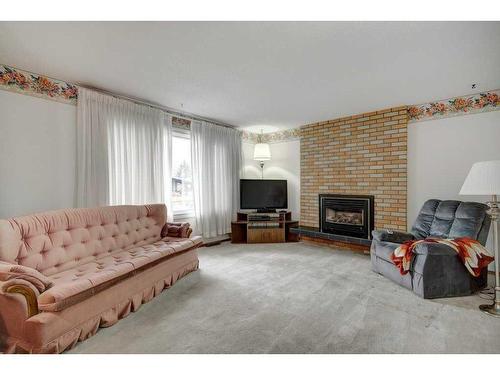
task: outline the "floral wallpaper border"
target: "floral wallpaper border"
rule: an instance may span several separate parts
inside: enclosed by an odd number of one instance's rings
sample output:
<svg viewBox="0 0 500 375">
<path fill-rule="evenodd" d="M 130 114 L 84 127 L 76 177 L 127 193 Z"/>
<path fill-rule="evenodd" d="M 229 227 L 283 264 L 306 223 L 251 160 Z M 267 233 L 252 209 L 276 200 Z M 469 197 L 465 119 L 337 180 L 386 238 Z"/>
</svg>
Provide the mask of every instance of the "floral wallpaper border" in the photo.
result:
<svg viewBox="0 0 500 375">
<path fill-rule="evenodd" d="M 57 101 L 70 104 L 76 104 L 78 92 L 78 88 L 76 86 L 66 82 L 50 78 L 4 65 L 0 65 L 0 89 L 16 92 Z"/>
<path fill-rule="evenodd" d="M 191 120 L 183 118 L 181 118 L 176 116 L 172 116 L 172 126 L 176 128 L 187 130 L 190 130 Z"/>
<path fill-rule="evenodd" d="M 260 138 L 262 142 L 267 143 L 274 143 L 291 141 L 300 139 L 300 128 L 295 128 L 291 129 L 287 129 L 270 133 L 266 133 L 262 134 L 245 131 L 242 131 L 242 140 L 248 142 L 254 143 L 258 143 Z"/>
<path fill-rule="evenodd" d="M 76 105 L 78 94 L 78 87 L 70 83 L 0 64 L 0 89 Z M 410 123 L 484 112 L 500 110 L 500 89 L 471 95 L 463 96 L 421 104 L 408 106 L 408 114 Z M 290 141 L 300 139 L 300 128 L 295 128 L 263 134 L 261 138 L 263 142 L 272 143 Z M 242 131 L 242 137 L 243 141 L 255 143 L 259 142 L 259 134 L 246 131 Z M 190 120 L 174 117 L 173 125 L 178 128 L 189 129 L 190 125 Z"/>
<path fill-rule="evenodd" d="M 415 122 L 432 120 L 449 117 L 499 110 L 500 108 L 500 90 L 494 90 L 471 95 L 456 97 L 449 99 L 436 101 L 418 105 L 408 106 L 408 112 L 409 122 Z"/>
<path fill-rule="evenodd" d="M 258 143 L 258 139 L 259 135 L 258 133 L 248 132 L 250 131 L 243 130 L 241 133 L 241 137 L 244 142 L 254 143 Z"/>
</svg>

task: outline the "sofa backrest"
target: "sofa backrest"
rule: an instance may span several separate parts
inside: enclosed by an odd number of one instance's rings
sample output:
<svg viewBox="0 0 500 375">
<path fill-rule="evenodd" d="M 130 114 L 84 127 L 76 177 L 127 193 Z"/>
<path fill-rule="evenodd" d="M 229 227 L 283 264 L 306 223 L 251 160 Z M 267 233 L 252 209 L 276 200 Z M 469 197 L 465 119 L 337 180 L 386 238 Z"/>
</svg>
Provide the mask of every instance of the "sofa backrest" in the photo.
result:
<svg viewBox="0 0 500 375">
<path fill-rule="evenodd" d="M 51 275 L 109 255 L 134 246 L 139 246 L 155 242 L 161 238 L 161 231 L 166 221 L 166 206 L 162 204 L 136 206 L 113 206 L 94 208 L 66 209 L 48 212 L 4 220 L 0 220 L 0 260 L 33 268 L 46 275 Z"/>
<path fill-rule="evenodd" d="M 477 240 L 485 245 L 490 225 L 490 218 L 487 214 L 488 206 L 484 204 L 475 202 L 465 202 L 450 200 L 443 201 L 435 199 L 432 199 L 425 202 L 412 228 L 411 233 L 418 239 L 422 239 L 428 237 L 453 238 L 462 237 L 469 237 Z"/>
</svg>

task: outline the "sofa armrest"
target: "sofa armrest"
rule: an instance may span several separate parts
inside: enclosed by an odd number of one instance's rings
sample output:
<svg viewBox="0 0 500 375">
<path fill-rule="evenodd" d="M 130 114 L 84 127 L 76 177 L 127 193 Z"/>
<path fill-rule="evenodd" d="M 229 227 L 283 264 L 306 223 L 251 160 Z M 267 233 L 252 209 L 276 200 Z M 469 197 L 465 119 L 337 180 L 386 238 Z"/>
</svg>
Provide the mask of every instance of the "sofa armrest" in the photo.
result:
<svg viewBox="0 0 500 375">
<path fill-rule="evenodd" d="M 407 241 L 413 240 L 416 238 L 410 233 L 396 231 L 384 230 L 374 230 L 372 233 L 372 238 L 378 241 L 398 243 L 403 243 Z"/>
<path fill-rule="evenodd" d="M 34 315 L 39 314 L 38 305 L 38 297 L 40 293 L 36 287 L 28 281 L 20 279 L 13 279 L 1 282 L 0 283 L 0 299 L 4 301 L 6 304 L 0 303 L 0 314 L 3 318 L 7 318 L 8 320 L 21 318 L 25 320 Z M 10 311 L 16 311 L 15 316 L 9 316 L 13 314 Z M 9 315 L 4 317 L 4 314 Z"/>
<path fill-rule="evenodd" d="M 33 287 L 40 293 L 42 293 L 46 290 L 53 286 L 53 281 L 49 278 L 33 268 L 11 263 L 0 261 L 0 281 L 26 281 L 29 285 Z"/>
<path fill-rule="evenodd" d="M 164 237 L 170 237 L 189 238 L 192 232 L 192 230 L 190 227 L 190 223 L 186 222 L 174 223 L 169 223 L 167 222 L 162 229 L 161 236 Z"/>
</svg>

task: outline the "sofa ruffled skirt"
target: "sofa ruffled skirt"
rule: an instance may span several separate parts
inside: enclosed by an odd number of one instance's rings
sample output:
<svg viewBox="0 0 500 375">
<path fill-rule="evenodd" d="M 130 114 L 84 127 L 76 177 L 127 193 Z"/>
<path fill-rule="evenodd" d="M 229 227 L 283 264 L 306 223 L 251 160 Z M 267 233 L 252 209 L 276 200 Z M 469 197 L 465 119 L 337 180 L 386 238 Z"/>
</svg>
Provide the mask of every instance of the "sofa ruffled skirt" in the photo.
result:
<svg viewBox="0 0 500 375">
<path fill-rule="evenodd" d="M 109 288 L 98 293 L 84 301 L 57 312 L 42 312 L 26 320 L 22 329 L 22 337 L 6 337 L 0 338 L 0 350 L 6 353 L 60 353 L 72 348 L 79 342 L 91 337 L 102 327 L 108 327 L 115 324 L 119 320 L 138 310 L 142 304 L 147 303 L 184 276 L 198 269 L 199 263 L 196 248 L 177 255 L 151 268 L 147 271 L 131 277 Z"/>
</svg>

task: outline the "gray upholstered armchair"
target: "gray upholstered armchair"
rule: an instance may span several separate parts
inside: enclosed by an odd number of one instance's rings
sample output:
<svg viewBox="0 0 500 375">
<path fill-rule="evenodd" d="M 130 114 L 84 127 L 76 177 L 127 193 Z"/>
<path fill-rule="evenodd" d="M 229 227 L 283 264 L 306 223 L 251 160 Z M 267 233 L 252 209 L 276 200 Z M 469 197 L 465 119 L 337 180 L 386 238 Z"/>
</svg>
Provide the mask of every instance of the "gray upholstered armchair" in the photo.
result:
<svg viewBox="0 0 500 375">
<path fill-rule="evenodd" d="M 488 206 L 484 204 L 472 202 L 444 201 L 433 199 L 425 202 L 412 228 L 410 233 L 374 230 L 371 248 L 371 255 L 372 269 L 395 282 L 411 290 L 418 295 L 424 298 L 436 298 L 468 295 L 486 286 L 487 278 L 487 269 L 483 270 L 482 274 L 476 278 L 469 273 L 454 250 L 442 244 L 436 243 L 425 243 L 417 245 L 410 272 L 405 275 L 401 275 L 398 268 L 391 262 L 391 255 L 396 248 L 405 241 L 430 237 L 449 238 L 468 237 L 478 240 L 481 244 L 485 245 L 490 225 L 490 217 L 486 213 Z"/>
</svg>

